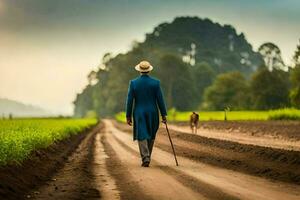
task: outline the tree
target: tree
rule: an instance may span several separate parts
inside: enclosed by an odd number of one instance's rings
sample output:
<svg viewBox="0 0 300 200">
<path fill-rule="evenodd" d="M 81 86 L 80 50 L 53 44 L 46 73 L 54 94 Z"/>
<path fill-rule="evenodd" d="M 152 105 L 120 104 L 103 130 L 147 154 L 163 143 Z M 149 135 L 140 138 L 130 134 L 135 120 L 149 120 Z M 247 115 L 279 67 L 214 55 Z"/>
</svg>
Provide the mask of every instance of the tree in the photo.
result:
<svg viewBox="0 0 300 200">
<path fill-rule="evenodd" d="M 88 78 L 89 85 L 95 85 L 98 81 L 97 76 L 97 72 L 93 70 L 88 74 L 87 78 Z"/>
<path fill-rule="evenodd" d="M 196 17 L 180 17 L 169 23 L 164 23 L 154 28 L 153 32 L 146 34 L 146 40 L 140 43 L 134 42 L 130 50 L 113 56 L 109 53 L 104 54 L 95 76 L 93 71 L 89 76 L 89 89 L 86 89 L 78 95 L 75 101 L 75 111 L 78 115 L 83 116 L 91 109 L 96 112 L 100 116 L 112 116 L 117 112 L 124 111 L 127 89 L 129 80 L 135 78 L 139 74 L 134 70 L 134 66 L 142 60 L 149 60 L 154 67 L 154 69 L 151 75 L 160 79 L 165 93 L 168 107 L 175 107 L 179 110 L 185 110 L 196 109 L 203 99 L 203 91 L 212 81 L 217 74 L 235 70 L 239 71 L 248 76 L 253 72 L 256 67 L 262 63 L 262 59 L 260 54 L 253 51 L 252 46 L 248 43 L 243 34 L 237 33 L 234 27 L 227 25 L 223 26 L 208 19 L 200 19 Z M 189 55 L 189 65 L 181 61 L 184 55 Z M 205 61 L 208 64 L 198 64 Z"/>
<path fill-rule="evenodd" d="M 289 106 L 289 92 L 290 84 L 289 80 L 288 73 L 281 70 L 274 69 L 271 73 L 266 67 L 259 69 L 252 77 L 250 84 L 250 89 L 252 97 L 253 109 L 275 109 Z"/>
<path fill-rule="evenodd" d="M 174 107 L 180 110 L 187 110 L 191 109 L 195 107 L 195 93 L 196 93 L 190 71 L 188 70 L 188 66 L 177 56 L 171 54 L 167 54 L 161 57 L 157 76 L 160 78 L 164 91 L 167 104 L 168 108 Z"/>
<path fill-rule="evenodd" d="M 94 110 L 93 100 L 92 96 L 93 92 L 93 87 L 90 85 L 88 85 L 83 91 L 82 93 L 78 94 L 77 95 L 76 100 L 73 102 L 75 107 L 74 114 L 75 117 L 82 117 L 86 116 L 86 114 L 90 111 Z"/>
<path fill-rule="evenodd" d="M 265 63 L 265 65 L 271 72 L 273 69 L 277 69 L 287 71 L 288 69 L 286 65 L 284 63 L 281 54 L 281 52 L 278 46 L 274 44 L 269 42 L 270 43 L 265 43 L 260 46 L 258 50 L 259 52 L 262 56 Z"/>
<path fill-rule="evenodd" d="M 215 77 L 216 72 L 215 72 L 209 64 L 205 62 L 203 62 L 198 64 L 197 64 L 193 67 L 189 67 L 191 72 L 195 88 L 196 92 L 195 100 L 196 100 L 198 105 L 200 105 L 203 100 L 203 97 L 205 88 L 206 88 L 211 85 Z"/>
<path fill-rule="evenodd" d="M 112 58 L 112 54 L 110 53 L 105 53 L 102 58 L 101 64 L 98 66 L 99 69 L 106 70 L 104 69 L 109 70 L 109 63 Z"/>
<path fill-rule="evenodd" d="M 292 106 L 299 108 L 300 108 L 300 45 L 299 43 L 295 52 L 294 59 L 295 66 L 291 71 L 290 75 L 290 79 L 292 84 L 292 88 L 290 92 L 290 97 Z M 300 40 L 299 41 L 300 43 Z"/>
<path fill-rule="evenodd" d="M 212 110 L 223 110 L 227 108 L 234 109 L 234 110 L 245 109 L 249 103 L 248 100 L 249 94 L 248 92 L 249 88 L 246 80 L 243 75 L 239 72 L 235 71 L 236 72 L 230 72 L 223 74 L 218 75 L 213 84 L 213 85 L 209 86 L 205 91 L 205 97 L 204 95 L 205 100 L 203 106 L 204 108 Z"/>
<path fill-rule="evenodd" d="M 299 44 L 297 45 L 297 49 L 296 50 L 293 58 L 295 65 L 300 65 L 300 38 L 299 40 Z"/>
<path fill-rule="evenodd" d="M 125 103 L 127 95 L 128 86 L 129 80 L 133 79 L 139 75 L 133 67 L 143 58 L 137 53 L 127 55 L 119 54 L 107 64 L 111 67 L 110 68 L 108 74 L 107 81 L 106 85 L 102 89 L 106 100 L 102 106 L 108 111 L 107 114 L 112 115 L 125 109 Z"/>
<path fill-rule="evenodd" d="M 300 109 L 300 87 L 296 87 L 292 89 L 291 88 L 290 94 L 291 104 L 292 106 L 297 108 Z"/>
<path fill-rule="evenodd" d="M 105 68 L 99 68 L 98 72 L 97 73 L 97 78 L 98 82 L 93 86 L 93 95 L 92 95 L 94 107 L 95 112 L 99 115 L 97 116 L 107 116 L 109 112 L 106 106 L 105 107 L 105 102 L 107 102 L 108 90 L 107 85 L 109 76 L 109 72 L 107 67 L 103 67 Z"/>
</svg>

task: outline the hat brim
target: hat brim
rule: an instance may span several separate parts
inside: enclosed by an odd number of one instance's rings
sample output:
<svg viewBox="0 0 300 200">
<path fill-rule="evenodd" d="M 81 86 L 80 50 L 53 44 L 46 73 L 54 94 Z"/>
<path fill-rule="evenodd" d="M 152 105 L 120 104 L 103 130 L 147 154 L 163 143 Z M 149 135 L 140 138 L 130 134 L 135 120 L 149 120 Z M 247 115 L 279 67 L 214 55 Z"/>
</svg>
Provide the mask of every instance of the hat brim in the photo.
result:
<svg viewBox="0 0 300 200">
<path fill-rule="evenodd" d="M 137 65 L 135 66 L 135 70 L 136 70 L 140 72 L 149 72 L 153 70 L 153 66 L 150 65 L 148 69 L 143 69 L 139 67 L 141 66 Z"/>
</svg>

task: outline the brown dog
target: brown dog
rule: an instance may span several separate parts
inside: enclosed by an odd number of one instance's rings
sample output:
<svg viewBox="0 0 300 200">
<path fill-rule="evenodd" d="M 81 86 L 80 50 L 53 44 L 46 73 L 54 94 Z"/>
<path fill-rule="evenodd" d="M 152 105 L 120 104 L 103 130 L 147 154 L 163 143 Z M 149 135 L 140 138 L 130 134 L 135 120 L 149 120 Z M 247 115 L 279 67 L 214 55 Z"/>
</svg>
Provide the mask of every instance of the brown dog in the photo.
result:
<svg viewBox="0 0 300 200">
<path fill-rule="evenodd" d="M 193 133 L 197 133 L 198 126 L 199 122 L 199 114 L 198 114 L 195 112 L 193 112 L 190 117 L 190 125 L 192 132 Z"/>
</svg>

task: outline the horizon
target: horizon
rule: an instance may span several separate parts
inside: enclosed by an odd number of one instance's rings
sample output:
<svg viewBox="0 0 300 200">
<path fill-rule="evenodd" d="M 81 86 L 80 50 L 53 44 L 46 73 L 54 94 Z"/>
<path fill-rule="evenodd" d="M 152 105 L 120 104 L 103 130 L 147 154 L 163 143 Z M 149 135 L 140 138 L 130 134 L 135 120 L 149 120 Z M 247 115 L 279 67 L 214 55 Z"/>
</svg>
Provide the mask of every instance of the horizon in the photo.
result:
<svg viewBox="0 0 300 200">
<path fill-rule="evenodd" d="M 145 34 L 150 32 L 158 25 L 164 22 L 172 22 L 175 17 L 186 16 L 196 16 L 200 18 L 208 18 L 216 23 L 232 25 L 239 33 L 243 32 L 255 51 L 263 42 L 274 42 L 281 49 L 284 61 L 291 65 L 291 60 L 300 36 L 300 27 L 297 21 L 300 17 L 300 2 L 293 0 L 282 2 L 277 0 L 261 2 L 257 1 L 247 2 L 226 1 L 222 0 L 217 2 L 203 1 L 188 1 L 184 3 L 180 1 L 169 1 L 160 2 L 156 0 L 151 2 L 130 0 L 120 2 L 116 1 L 88 0 L 84 2 L 79 0 L 73 1 L 43 0 L 45 1 L 31 0 L 25 2 L 17 1 L 0 0 L 0 40 L 2 44 L 0 48 L 0 78 L 3 83 L 0 88 L 0 97 L 39 107 L 58 114 L 69 115 L 73 112 L 72 102 L 75 98 L 77 93 L 81 92 L 88 82 L 86 77 L 88 73 L 99 65 L 103 54 L 111 52 L 115 55 L 130 50 L 132 42 L 136 40 L 140 42 L 145 39 Z"/>
</svg>

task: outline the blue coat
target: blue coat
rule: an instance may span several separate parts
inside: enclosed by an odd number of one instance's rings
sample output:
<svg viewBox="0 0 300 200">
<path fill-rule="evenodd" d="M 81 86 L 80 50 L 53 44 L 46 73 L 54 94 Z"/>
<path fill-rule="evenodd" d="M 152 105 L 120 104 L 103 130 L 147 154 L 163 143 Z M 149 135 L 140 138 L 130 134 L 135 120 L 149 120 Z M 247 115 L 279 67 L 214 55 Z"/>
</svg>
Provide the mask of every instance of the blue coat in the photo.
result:
<svg viewBox="0 0 300 200">
<path fill-rule="evenodd" d="M 133 111 L 133 139 L 136 140 L 155 139 L 156 133 L 159 127 L 159 109 L 162 116 L 166 116 L 167 114 L 162 92 L 160 85 L 160 81 L 151 77 L 148 75 L 142 75 L 135 79 L 130 81 L 128 91 L 126 106 L 126 117 L 131 117 Z"/>
</svg>

